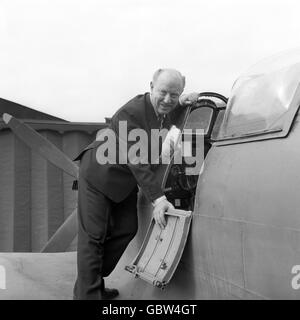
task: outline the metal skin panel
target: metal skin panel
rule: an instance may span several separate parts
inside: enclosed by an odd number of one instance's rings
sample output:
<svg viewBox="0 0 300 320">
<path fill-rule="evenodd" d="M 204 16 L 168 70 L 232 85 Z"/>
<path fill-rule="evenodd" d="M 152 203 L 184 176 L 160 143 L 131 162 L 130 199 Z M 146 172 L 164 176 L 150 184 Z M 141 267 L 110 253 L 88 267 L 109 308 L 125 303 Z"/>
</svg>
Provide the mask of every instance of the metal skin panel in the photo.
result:
<svg viewBox="0 0 300 320">
<path fill-rule="evenodd" d="M 295 123 L 292 131 L 286 139 L 268 140 L 243 144 L 215 147 L 211 149 L 205 162 L 205 169 L 199 180 L 196 196 L 195 214 L 204 219 L 211 219 L 209 235 L 203 236 L 199 247 L 206 252 L 205 248 L 209 248 L 213 255 L 199 260 L 199 268 L 204 270 L 208 264 L 211 277 L 216 276 L 224 279 L 227 283 L 232 282 L 233 278 L 224 273 L 223 265 L 236 269 L 239 265 L 243 265 L 243 289 L 263 298 L 270 299 L 300 299 L 300 291 L 295 291 L 291 286 L 291 281 L 294 276 L 291 272 L 293 265 L 300 264 L 300 251 L 297 247 L 296 239 L 299 239 L 300 225 L 299 209 L 300 205 L 299 189 L 300 185 L 299 165 L 300 161 L 300 150 L 297 145 L 300 138 L 299 116 Z M 235 233 L 229 234 L 226 230 L 228 226 L 235 224 L 240 230 L 241 235 L 240 240 L 235 239 Z M 233 240 L 237 240 L 242 246 L 242 250 L 236 251 L 229 246 Z M 218 246 L 226 236 L 225 249 L 228 253 L 224 255 Z M 225 290 L 220 290 L 218 297 L 226 296 Z M 240 286 L 241 282 L 236 279 L 233 283 Z M 232 259 L 233 252 L 236 252 L 236 258 Z M 220 222 L 225 226 L 220 228 Z M 195 222 L 192 229 L 195 230 Z"/>
<path fill-rule="evenodd" d="M 203 277 L 207 278 L 211 286 L 215 288 L 214 282 L 217 280 L 222 281 L 229 291 L 228 287 L 235 285 L 238 289 L 244 286 L 243 271 L 243 264 L 240 258 L 243 254 L 242 243 L 242 235 L 241 224 L 232 222 L 228 223 L 221 220 L 215 220 L 195 214 L 193 224 L 191 235 L 191 242 L 194 268 L 196 272 L 202 274 Z M 216 238 L 215 233 L 220 234 L 221 235 Z"/>
<path fill-rule="evenodd" d="M 300 299 L 300 292 L 292 287 L 291 282 L 295 275 L 291 272 L 294 265 L 300 265 L 300 232 L 289 229 L 272 227 L 267 227 L 263 225 L 259 225 L 245 224 L 243 228 L 244 232 L 245 268 L 245 277 L 246 287 L 252 291 L 255 291 L 266 297 L 273 299 Z"/>
</svg>

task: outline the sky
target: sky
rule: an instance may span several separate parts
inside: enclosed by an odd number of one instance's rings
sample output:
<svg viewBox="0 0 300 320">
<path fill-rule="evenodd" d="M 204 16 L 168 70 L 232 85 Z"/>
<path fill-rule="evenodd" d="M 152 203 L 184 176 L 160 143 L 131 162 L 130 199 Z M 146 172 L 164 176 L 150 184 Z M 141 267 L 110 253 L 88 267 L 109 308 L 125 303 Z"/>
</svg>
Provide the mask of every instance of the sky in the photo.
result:
<svg viewBox="0 0 300 320">
<path fill-rule="evenodd" d="M 0 97 L 7 99 L 70 121 L 81 122 L 102 122 L 135 95 L 149 91 L 149 85 L 155 69 L 167 67 L 179 69 L 186 78 L 185 92 L 194 92 L 213 91 L 228 96 L 235 80 L 252 65 L 260 60 L 273 54 L 300 46 L 300 0 L 108 0 L 0 0 Z"/>
</svg>

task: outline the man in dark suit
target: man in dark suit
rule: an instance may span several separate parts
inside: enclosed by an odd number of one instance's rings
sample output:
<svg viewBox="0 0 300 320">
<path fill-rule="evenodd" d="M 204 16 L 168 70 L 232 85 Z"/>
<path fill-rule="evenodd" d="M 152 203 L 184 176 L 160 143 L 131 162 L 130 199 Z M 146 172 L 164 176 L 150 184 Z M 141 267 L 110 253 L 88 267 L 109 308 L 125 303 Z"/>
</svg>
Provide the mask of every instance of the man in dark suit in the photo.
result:
<svg viewBox="0 0 300 320">
<path fill-rule="evenodd" d="M 154 75 L 150 84 L 151 92 L 137 96 L 128 102 L 114 114 L 109 127 L 104 134 L 108 139 L 104 142 L 103 135 L 86 148 L 75 160 L 81 160 L 80 167 L 78 197 L 78 225 L 77 278 L 74 288 L 74 299 L 111 299 L 118 295 L 118 290 L 105 288 L 103 277 L 108 276 L 113 270 L 127 246 L 137 232 L 137 184 L 154 206 L 153 215 L 156 222 L 163 228 L 167 225 L 164 215 L 169 208 L 173 208 L 172 204 L 168 202 L 154 173 L 149 154 L 140 162 L 130 155 L 134 142 L 126 138 L 132 133 L 142 130 L 147 138 L 144 142 L 151 152 L 151 130 L 164 128 L 169 129 L 183 111 L 185 106 L 197 100 L 199 95 L 195 93 L 182 95 L 185 84 L 185 79 L 178 71 L 171 69 L 159 69 Z M 113 161 L 105 162 L 103 149 L 110 138 L 113 143 Z"/>
</svg>

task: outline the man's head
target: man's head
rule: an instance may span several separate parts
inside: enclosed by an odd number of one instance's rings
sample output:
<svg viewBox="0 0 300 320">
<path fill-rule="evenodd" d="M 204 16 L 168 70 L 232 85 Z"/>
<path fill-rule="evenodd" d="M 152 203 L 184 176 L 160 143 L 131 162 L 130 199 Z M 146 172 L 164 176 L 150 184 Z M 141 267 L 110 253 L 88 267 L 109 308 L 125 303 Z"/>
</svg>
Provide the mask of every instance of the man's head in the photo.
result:
<svg viewBox="0 0 300 320">
<path fill-rule="evenodd" d="M 151 92 L 150 96 L 151 102 L 155 109 L 158 114 L 166 114 L 173 110 L 178 103 L 179 97 L 182 93 L 184 89 L 185 83 L 185 77 L 183 77 L 179 71 L 172 69 L 159 69 L 154 73 L 153 78 L 150 84 Z"/>
</svg>

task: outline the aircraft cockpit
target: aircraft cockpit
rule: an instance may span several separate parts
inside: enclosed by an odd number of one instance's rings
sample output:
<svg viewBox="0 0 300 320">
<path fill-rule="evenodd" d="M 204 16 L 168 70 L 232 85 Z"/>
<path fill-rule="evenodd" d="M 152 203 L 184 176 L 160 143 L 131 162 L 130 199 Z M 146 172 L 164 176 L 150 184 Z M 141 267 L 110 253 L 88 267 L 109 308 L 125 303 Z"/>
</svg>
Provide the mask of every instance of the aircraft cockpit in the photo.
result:
<svg viewBox="0 0 300 320">
<path fill-rule="evenodd" d="M 299 79 L 300 67 L 299 59 L 300 53 L 300 48 L 291 52 L 280 54 L 264 60 L 253 66 L 241 76 L 234 83 L 222 125 L 216 138 L 217 141 L 223 141 L 223 145 L 264 139 L 284 137 L 288 134 L 295 114 L 300 104 L 300 83 Z"/>
<path fill-rule="evenodd" d="M 201 161 L 201 165 L 198 164 L 198 170 L 196 169 L 193 174 L 186 174 L 186 169 L 193 166 L 186 161 L 185 152 L 183 150 L 182 158 L 182 162 L 176 164 L 173 157 L 173 161 L 167 168 L 163 182 L 163 189 L 169 201 L 172 202 L 175 208 L 185 210 L 193 210 L 195 192 L 200 171 L 203 161 L 217 135 L 224 116 L 227 102 L 227 98 L 217 93 L 209 92 L 204 92 L 200 94 L 199 101 L 186 112 L 182 133 L 182 141 L 191 141 L 191 155 L 198 157 L 197 161 Z M 203 136 L 199 139 L 196 138 L 199 134 Z M 200 129 L 203 133 L 196 133 Z"/>
</svg>

